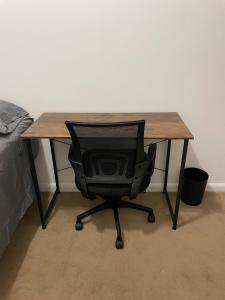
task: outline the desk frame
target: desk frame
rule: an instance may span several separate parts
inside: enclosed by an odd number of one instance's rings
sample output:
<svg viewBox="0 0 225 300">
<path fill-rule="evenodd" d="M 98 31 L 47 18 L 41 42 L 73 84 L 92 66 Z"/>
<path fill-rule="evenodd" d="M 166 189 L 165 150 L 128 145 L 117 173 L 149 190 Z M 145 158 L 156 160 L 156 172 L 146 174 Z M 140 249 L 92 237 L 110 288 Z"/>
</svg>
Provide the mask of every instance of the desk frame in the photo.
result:
<svg viewBox="0 0 225 300">
<path fill-rule="evenodd" d="M 54 192 L 51 200 L 46 210 L 46 212 L 44 212 L 44 208 L 43 206 L 42 199 L 39 187 L 38 181 L 35 164 L 35 159 L 32 148 L 31 141 L 32 140 L 28 139 L 26 141 L 28 153 L 30 164 L 31 175 L 33 180 L 35 190 L 37 201 L 40 218 L 41 221 L 42 229 L 46 229 L 48 219 L 55 205 L 57 196 L 60 192 L 58 174 L 56 159 L 55 154 L 54 143 L 54 139 L 49 139 L 53 165 L 54 174 L 56 186 L 55 192 Z"/>
<path fill-rule="evenodd" d="M 44 211 L 41 195 L 39 187 L 38 181 L 35 164 L 34 160 L 35 160 L 31 144 L 31 139 L 27 139 L 26 141 L 30 163 L 30 168 L 36 194 L 38 207 L 42 228 L 46 230 L 48 220 L 51 213 L 55 205 L 57 196 L 60 192 L 57 165 L 55 154 L 54 143 L 54 139 L 49 139 L 52 158 L 53 166 L 56 188 L 51 200 L 45 212 Z M 183 139 L 183 148 L 181 161 L 177 193 L 176 199 L 175 208 L 173 209 L 167 188 L 170 158 L 171 149 L 171 145 L 172 139 L 169 139 L 167 143 L 166 165 L 165 170 L 164 185 L 163 192 L 165 195 L 169 210 L 172 221 L 172 229 L 176 230 L 177 226 L 179 211 L 181 196 L 181 191 L 183 179 L 183 175 L 186 161 L 188 147 L 189 139 Z"/>
<path fill-rule="evenodd" d="M 167 188 L 168 177 L 169 169 L 170 158 L 171 148 L 171 140 L 168 140 L 167 148 L 166 165 L 164 183 L 163 193 L 165 194 L 170 214 L 172 221 L 173 226 L 172 227 L 173 230 L 176 230 L 177 228 L 178 217 L 180 204 L 181 196 L 181 192 L 183 180 L 183 175 L 186 162 L 187 153 L 189 140 L 184 138 L 183 143 L 183 148 L 179 175 L 178 186 L 176 198 L 175 209 L 173 210 L 171 202 Z"/>
</svg>

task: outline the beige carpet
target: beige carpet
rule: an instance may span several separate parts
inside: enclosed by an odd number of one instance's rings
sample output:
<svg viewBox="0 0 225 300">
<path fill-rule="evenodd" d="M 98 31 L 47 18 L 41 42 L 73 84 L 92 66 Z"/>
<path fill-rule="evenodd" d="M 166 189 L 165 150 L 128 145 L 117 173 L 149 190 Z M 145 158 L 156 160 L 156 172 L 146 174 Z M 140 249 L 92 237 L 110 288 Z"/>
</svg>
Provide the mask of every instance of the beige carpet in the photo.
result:
<svg viewBox="0 0 225 300">
<path fill-rule="evenodd" d="M 112 211 L 102 212 L 92 217 L 85 225 L 83 231 L 79 232 L 74 230 L 74 219 L 77 214 L 91 206 L 96 205 L 99 201 L 91 201 L 83 199 L 78 193 L 64 193 L 59 196 L 55 211 L 46 230 L 42 230 L 39 226 L 39 221 L 35 205 L 30 208 L 18 227 L 10 245 L 0 260 L 0 299 L 21 300 L 73 300 L 96 299 L 109 300 L 114 299 L 119 300 L 160 299 L 199 300 L 204 299 L 225 300 L 225 194 L 207 193 L 202 205 L 198 207 L 190 207 L 182 204 L 179 222 L 180 226 L 177 231 L 171 230 L 171 223 L 164 197 L 159 193 L 146 194 L 139 197 L 137 202 L 154 207 L 156 218 L 156 224 L 147 223 L 146 214 L 127 209 L 120 209 L 120 215 L 126 247 L 122 250 L 115 250 L 115 231 Z"/>
</svg>

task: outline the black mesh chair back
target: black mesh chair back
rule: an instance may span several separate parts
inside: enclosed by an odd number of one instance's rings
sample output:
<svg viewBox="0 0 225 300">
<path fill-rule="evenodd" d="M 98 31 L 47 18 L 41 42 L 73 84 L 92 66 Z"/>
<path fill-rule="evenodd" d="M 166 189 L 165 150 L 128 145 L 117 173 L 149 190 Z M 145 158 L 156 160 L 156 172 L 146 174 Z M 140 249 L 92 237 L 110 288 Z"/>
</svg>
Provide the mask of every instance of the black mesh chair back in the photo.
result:
<svg viewBox="0 0 225 300">
<path fill-rule="evenodd" d="M 140 121 L 116 123 L 83 123 L 66 121 L 66 125 L 70 133 L 72 140 L 72 145 L 69 154 L 69 159 L 71 162 L 78 180 L 75 182 L 81 185 L 81 190 L 85 196 L 88 196 L 88 184 L 100 184 L 123 185 L 129 184 L 131 189 L 134 175 L 135 165 L 145 159 L 144 146 L 144 132 L 145 120 Z M 79 179 L 84 179 L 82 184 Z"/>
</svg>

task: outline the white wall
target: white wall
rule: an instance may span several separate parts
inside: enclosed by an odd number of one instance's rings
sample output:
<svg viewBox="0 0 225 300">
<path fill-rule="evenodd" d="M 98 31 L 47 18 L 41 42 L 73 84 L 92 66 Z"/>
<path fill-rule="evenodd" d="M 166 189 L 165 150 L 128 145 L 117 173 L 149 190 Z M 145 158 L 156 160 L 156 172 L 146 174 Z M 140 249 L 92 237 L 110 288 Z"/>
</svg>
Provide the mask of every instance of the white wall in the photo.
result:
<svg viewBox="0 0 225 300">
<path fill-rule="evenodd" d="M 225 71 L 225 0 L 217 0 L 75 0 L 0 0 L 0 98 L 11 101 L 26 108 L 36 119 L 43 111 L 106 112 L 167 111 L 178 111 L 188 125 L 196 138 L 190 145 L 187 164 L 201 167 L 210 173 L 210 189 L 225 190 Z M 38 160 L 40 180 L 43 188 L 53 181 L 49 160 L 49 147 L 44 143 L 45 160 L 42 154 Z M 180 143 L 176 142 L 173 148 L 172 170 L 170 176 L 171 187 L 177 180 Z M 72 170 L 61 172 L 60 177 L 62 187 L 71 189 L 73 183 Z M 60 144 L 56 150 L 60 168 L 67 165 L 65 149 L 68 147 Z M 162 168 L 164 161 L 165 148 L 161 146 L 158 153 L 157 166 Z M 153 179 L 154 183 L 153 188 L 159 187 L 163 176 L 156 171 Z"/>
</svg>

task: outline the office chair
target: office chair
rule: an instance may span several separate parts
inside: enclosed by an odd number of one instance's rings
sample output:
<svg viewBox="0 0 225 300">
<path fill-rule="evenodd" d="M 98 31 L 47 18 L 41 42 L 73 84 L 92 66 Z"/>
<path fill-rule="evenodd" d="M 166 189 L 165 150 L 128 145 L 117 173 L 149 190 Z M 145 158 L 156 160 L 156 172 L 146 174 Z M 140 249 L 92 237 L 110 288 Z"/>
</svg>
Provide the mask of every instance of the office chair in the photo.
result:
<svg viewBox="0 0 225 300">
<path fill-rule="evenodd" d="M 89 123 L 66 121 L 65 123 L 70 133 L 72 141 L 68 156 L 70 162 L 75 173 L 75 184 L 85 198 L 94 199 L 99 195 L 106 201 L 101 204 L 77 216 L 76 222 L 75 226 L 76 230 L 83 230 L 83 225 L 82 220 L 86 217 L 96 213 L 105 209 L 112 209 L 114 214 L 116 230 L 117 230 L 116 248 L 121 249 L 125 246 L 122 237 L 118 212 L 118 208 L 130 208 L 142 211 L 148 213 L 148 222 L 155 222 L 155 217 L 152 208 L 147 207 L 120 199 L 124 196 L 134 199 L 140 193 L 144 192 L 150 183 L 151 177 L 154 171 L 155 158 L 156 154 L 156 144 L 150 145 L 147 154 L 144 151 L 144 134 L 145 120 L 137 121 L 114 123 Z"/>
</svg>

